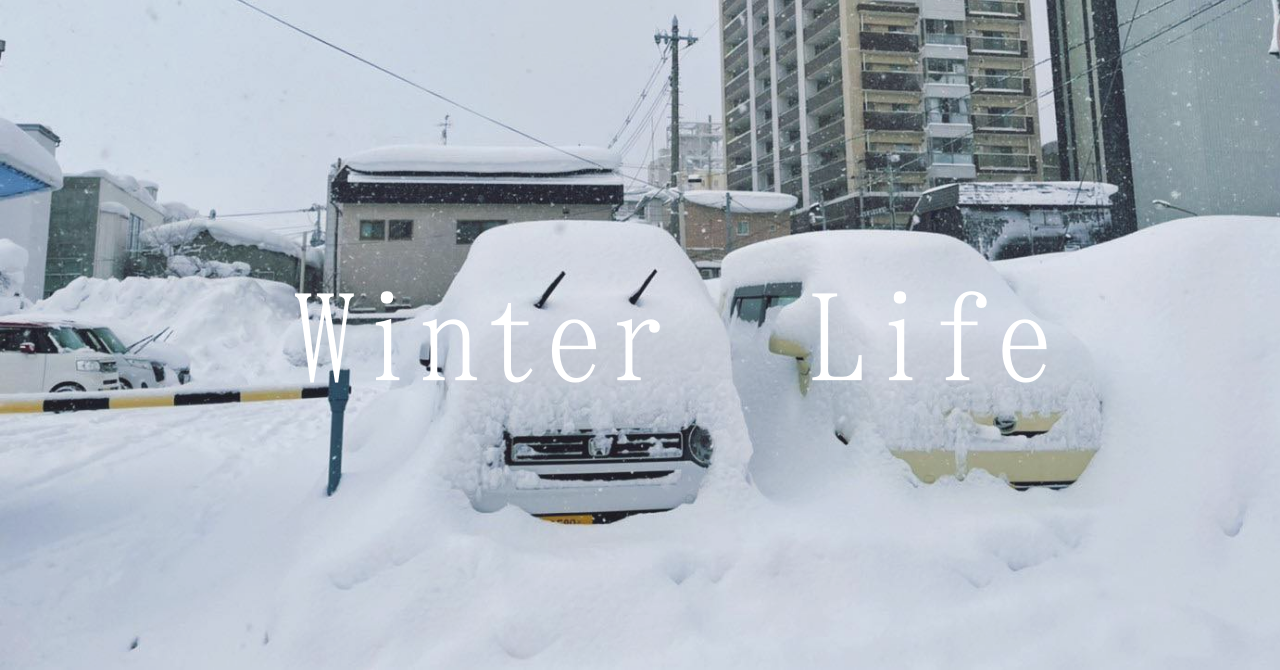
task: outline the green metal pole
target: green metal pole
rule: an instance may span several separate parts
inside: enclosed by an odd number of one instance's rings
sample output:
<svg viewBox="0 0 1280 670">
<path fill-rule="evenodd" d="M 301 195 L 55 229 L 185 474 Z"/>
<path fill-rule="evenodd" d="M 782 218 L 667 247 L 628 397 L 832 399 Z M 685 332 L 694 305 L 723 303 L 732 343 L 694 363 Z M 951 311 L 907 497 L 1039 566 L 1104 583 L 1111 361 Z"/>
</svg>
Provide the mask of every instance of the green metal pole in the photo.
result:
<svg viewBox="0 0 1280 670">
<path fill-rule="evenodd" d="M 344 413 L 350 394 L 350 370 L 341 369 L 336 382 L 331 373 L 329 377 L 329 393 L 328 398 L 331 409 L 331 428 L 327 496 L 332 496 L 338 487 L 341 478 L 344 423 Z"/>
</svg>

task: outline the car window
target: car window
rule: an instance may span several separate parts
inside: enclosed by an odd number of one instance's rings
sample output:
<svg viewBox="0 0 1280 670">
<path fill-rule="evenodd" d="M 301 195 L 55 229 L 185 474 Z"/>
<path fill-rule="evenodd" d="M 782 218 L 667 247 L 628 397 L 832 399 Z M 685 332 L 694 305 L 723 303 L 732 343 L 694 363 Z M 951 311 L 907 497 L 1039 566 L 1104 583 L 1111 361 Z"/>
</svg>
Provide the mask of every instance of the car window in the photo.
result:
<svg viewBox="0 0 1280 670">
<path fill-rule="evenodd" d="M 765 305 L 765 297 L 745 297 L 736 299 L 734 310 L 738 318 L 747 322 L 759 324 L 763 316 Z"/>
<path fill-rule="evenodd" d="M 105 345 L 107 351 L 111 353 L 126 353 L 127 348 L 114 332 L 109 328 L 96 328 L 91 331 L 103 345 Z"/>
<path fill-rule="evenodd" d="M 24 341 L 20 336 L 18 329 L 5 327 L 0 329 L 0 352 L 18 352 L 20 344 Z"/>
<path fill-rule="evenodd" d="M 60 350 L 69 351 L 87 348 L 86 345 L 79 335 L 71 328 L 62 327 L 48 329 L 47 333 Z"/>
<path fill-rule="evenodd" d="M 90 329 L 76 329 L 76 332 L 87 345 L 95 351 L 101 353 L 111 353 L 106 344 Z"/>
</svg>

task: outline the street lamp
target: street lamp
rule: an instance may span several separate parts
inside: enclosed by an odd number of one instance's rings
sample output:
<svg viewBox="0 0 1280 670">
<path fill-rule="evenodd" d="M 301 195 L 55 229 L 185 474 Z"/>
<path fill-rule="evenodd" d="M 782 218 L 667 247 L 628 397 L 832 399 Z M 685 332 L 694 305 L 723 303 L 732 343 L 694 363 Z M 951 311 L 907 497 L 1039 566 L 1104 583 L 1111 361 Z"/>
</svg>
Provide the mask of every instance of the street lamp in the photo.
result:
<svg viewBox="0 0 1280 670">
<path fill-rule="evenodd" d="M 1195 216 L 1201 216 L 1198 212 L 1193 211 L 1173 204 L 1167 201 L 1159 199 L 1152 200 L 1152 204 L 1158 207 L 1176 210 Z"/>
</svg>

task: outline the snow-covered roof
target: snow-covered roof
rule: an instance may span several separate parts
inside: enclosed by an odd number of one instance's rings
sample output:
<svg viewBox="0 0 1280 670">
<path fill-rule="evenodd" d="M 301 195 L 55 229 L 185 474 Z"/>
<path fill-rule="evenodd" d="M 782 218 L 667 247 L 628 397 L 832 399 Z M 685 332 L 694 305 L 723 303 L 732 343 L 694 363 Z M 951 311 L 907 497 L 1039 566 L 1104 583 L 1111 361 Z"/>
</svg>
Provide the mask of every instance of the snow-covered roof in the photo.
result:
<svg viewBox="0 0 1280 670">
<path fill-rule="evenodd" d="M 284 254 L 297 258 L 305 258 L 308 265 L 319 265 L 322 261 L 322 255 L 308 251 L 304 254 L 303 248 L 299 243 L 271 230 L 245 222 L 199 218 L 163 224 L 143 231 L 140 238 L 144 245 L 154 248 L 175 247 L 190 243 L 202 233 L 207 232 L 217 241 L 234 246 L 251 246 L 268 251 Z"/>
<path fill-rule="evenodd" d="M 564 175 L 586 171 L 611 172 L 620 167 L 621 155 L 605 149 L 591 146 L 549 147 L 452 146 L 436 145 L 397 145 L 370 149 L 351 156 L 345 163 L 354 171 L 370 173 L 421 173 L 483 175 Z"/>
<path fill-rule="evenodd" d="M 12 169 L 37 180 L 54 190 L 62 187 L 63 174 L 54 156 L 15 124 L 0 118 L 0 165 L 6 165 Z"/>
<path fill-rule="evenodd" d="M 731 204 L 731 213 L 777 213 L 788 212 L 796 207 L 798 200 L 794 195 L 774 192 L 707 190 L 687 190 L 683 192 L 684 200 L 701 206 L 719 209 L 724 209 L 727 196 Z"/>
<path fill-rule="evenodd" d="M 165 211 L 155 200 L 145 187 L 153 183 L 141 181 L 129 175 L 116 174 L 100 169 L 69 175 L 73 177 L 82 177 L 103 179 L 137 199 L 145 206 L 163 215 Z"/>
<path fill-rule="evenodd" d="M 958 192 L 958 204 L 963 205 L 1006 206 L 1088 206 L 1111 205 L 1110 197 L 1118 191 L 1118 187 L 1107 183 L 1084 181 L 1065 182 L 970 182 L 944 185 L 924 191 L 921 197 L 921 206 L 928 204 L 931 195 L 954 189 Z"/>
<path fill-rule="evenodd" d="M 100 212 L 117 215 L 127 219 L 131 216 L 131 212 L 128 207 L 118 202 L 113 201 L 109 201 L 101 204 L 99 208 Z"/>
</svg>

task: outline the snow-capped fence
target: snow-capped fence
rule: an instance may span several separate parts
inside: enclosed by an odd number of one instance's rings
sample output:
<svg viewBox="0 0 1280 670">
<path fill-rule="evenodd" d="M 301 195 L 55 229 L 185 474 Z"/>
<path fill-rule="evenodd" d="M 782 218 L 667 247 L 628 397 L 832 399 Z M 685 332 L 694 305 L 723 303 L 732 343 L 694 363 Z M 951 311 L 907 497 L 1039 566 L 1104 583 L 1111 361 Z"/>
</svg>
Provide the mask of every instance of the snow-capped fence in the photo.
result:
<svg viewBox="0 0 1280 670">
<path fill-rule="evenodd" d="M 45 413 L 188 406 L 328 398 L 331 411 L 330 444 L 327 495 L 332 496 L 340 482 L 341 472 L 345 409 L 350 395 L 350 370 L 342 369 L 336 380 L 330 374 L 328 385 L 312 385 L 296 387 L 269 387 L 191 391 L 159 389 L 121 392 L 91 393 L 59 393 L 23 395 L 0 398 L 0 414 Z"/>
</svg>

